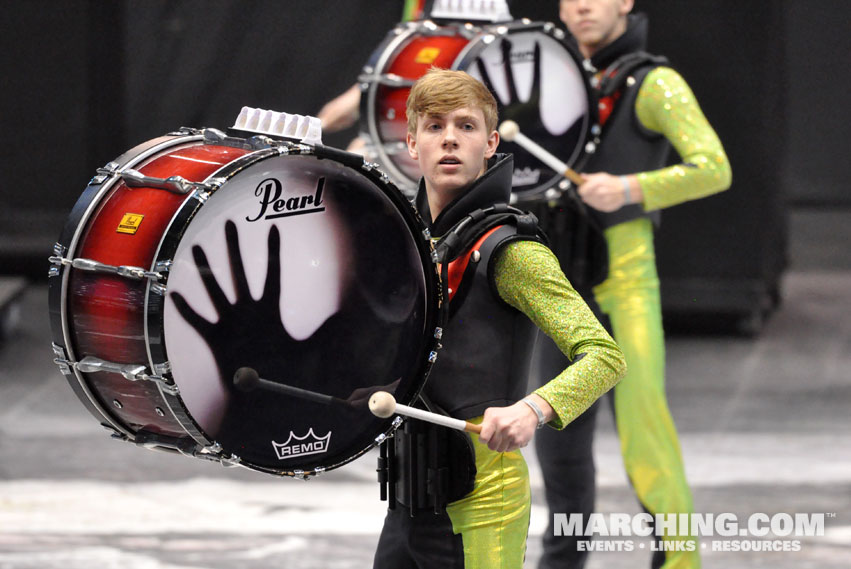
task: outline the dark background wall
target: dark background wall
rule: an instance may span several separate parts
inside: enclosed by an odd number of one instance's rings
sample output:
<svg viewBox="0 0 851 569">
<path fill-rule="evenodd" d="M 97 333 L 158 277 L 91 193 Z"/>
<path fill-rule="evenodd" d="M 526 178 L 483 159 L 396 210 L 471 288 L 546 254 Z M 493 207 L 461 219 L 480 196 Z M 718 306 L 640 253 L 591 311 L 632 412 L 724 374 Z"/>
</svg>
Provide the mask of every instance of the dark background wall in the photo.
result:
<svg viewBox="0 0 851 569">
<path fill-rule="evenodd" d="M 4 144 L 0 193 L 0 273 L 43 274 L 48 252 L 63 220 L 95 169 L 135 144 L 181 126 L 229 127 L 243 104 L 309 115 L 352 83 L 371 52 L 401 16 L 402 0 L 192 0 L 56 1 L 37 0 L 7 5 L 0 37 L 4 76 L 2 96 Z M 850 128 L 843 94 L 849 92 L 848 60 L 851 4 L 845 0 L 638 0 L 637 7 L 651 16 L 651 51 L 665 53 L 688 80 L 728 149 L 734 172 L 734 188 L 725 194 L 667 211 L 660 235 L 660 263 L 664 277 L 673 283 L 714 278 L 719 282 L 736 280 L 747 266 L 760 279 L 782 271 L 785 240 L 783 216 L 787 205 L 851 205 L 844 183 L 851 175 L 846 140 Z M 524 0 L 511 3 L 514 16 L 557 21 L 556 0 Z M 715 245 L 696 254 L 687 247 L 666 245 L 683 239 L 681 232 Z M 353 131 L 324 137 L 327 144 L 343 145 Z"/>
</svg>

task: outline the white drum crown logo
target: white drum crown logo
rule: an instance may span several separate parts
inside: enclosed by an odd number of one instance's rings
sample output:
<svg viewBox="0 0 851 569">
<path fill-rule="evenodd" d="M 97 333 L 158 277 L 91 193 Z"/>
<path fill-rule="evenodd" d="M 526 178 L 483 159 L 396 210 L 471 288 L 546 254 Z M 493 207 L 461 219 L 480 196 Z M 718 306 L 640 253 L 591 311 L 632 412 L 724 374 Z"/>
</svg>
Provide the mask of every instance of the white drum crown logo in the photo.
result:
<svg viewBox="0 0 851 569">
<path fill-rule="evenodd" d="M 283 460 L 308 455 L 323 453 L 328 450 L 332 432 L 330 431 L 323 437 L 316 436 L 312 428 L 301 438 L 291 431 L 287 440 L 283 443 L 279 443 L 271 441 L 277 457 L 279 460 Z"/>
</svg>

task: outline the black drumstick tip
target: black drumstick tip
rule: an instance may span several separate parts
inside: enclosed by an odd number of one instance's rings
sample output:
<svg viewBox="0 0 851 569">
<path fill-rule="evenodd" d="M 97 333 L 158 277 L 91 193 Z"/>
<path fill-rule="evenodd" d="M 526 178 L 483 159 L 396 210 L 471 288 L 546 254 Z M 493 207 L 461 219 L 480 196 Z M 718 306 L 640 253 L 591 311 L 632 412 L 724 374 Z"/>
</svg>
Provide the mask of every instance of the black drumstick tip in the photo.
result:
<svg viewBox="0 0 851 569">
<path fill-rule="evenodd" d="M 260 379 L 256 370 L 250 367 L 240 367 L 235 373 L 233 379 L 234 386 L 238 389 L 246 392 L 254 390 L 260 384 Z"/>
</svg>

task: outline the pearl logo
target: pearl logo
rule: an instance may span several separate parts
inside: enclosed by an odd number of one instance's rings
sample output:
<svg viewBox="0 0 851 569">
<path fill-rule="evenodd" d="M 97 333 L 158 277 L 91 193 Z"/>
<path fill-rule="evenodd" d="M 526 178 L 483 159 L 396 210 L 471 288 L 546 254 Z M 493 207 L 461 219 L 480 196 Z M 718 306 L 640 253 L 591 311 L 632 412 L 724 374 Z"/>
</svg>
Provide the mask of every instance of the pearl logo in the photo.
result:
<svg viewBox="0 0 851 569">
<path fill-rule="evenodd" d="M 254 192 L 255 196 L 260 197 L 260 212 L 253 218 L 246 216 L 246 221 L 253 222 L 263 219 L 267 220 L 297 215 L 321 212 L 325 210 L 322 198 L 325 182 L 325 177 L 320 177 L 314 195 L 306 195 L 282 197 L 283 186 L 280 180 L 276 178 L 268 178 L 260 182 Z"/>
</svg>

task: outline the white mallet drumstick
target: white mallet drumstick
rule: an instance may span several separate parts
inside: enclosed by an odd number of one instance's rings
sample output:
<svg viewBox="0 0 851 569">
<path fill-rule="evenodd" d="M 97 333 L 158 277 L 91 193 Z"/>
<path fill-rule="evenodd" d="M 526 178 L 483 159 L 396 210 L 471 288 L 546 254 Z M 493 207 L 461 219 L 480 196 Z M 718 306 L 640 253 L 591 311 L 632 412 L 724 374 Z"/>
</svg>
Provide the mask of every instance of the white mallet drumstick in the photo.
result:
<svg viewBox="0 0 851 569">
<path fill-rule="evenodd" d="M 515 142 L 544 163 L 549 167 L 562 175 L 578 186 L 584 182 L 580 175 L 560 160 L 521 132 L 517 123 L 508 119 L 500 125 L 498 130 L 501 137 L 505 140 L 511 142 Z"/>
<path fill-rule="evenodd" d="M 390 393 L 382 391 L 378 391 L 371 396 L 368 404 L 369 408 L 374 415 L 381 418 L 387 418 L 394 414 L 398 414 L 433 423 L 450 428 L 475 433 L 481 433 L 481 425 L 474 424 L 469 422 L 422 410 L 403 405 L 397 403 L 394 397 Z"/>
</svg>

